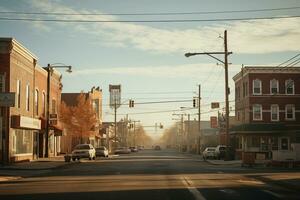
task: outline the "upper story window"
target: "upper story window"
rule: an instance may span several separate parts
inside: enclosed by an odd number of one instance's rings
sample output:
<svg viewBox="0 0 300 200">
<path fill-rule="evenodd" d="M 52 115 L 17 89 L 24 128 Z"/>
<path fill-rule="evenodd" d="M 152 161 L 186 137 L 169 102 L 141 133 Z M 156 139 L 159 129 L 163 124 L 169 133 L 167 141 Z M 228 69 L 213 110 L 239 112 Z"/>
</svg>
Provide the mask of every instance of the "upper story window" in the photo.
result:
<svg viewBox="0 0 300 200">
<path fill-rule="evenodd" d="M 257 79 L 256 79 L 254 80 L 253 81 L 253 94 L 256 95 L 261 95 L 262 93 L 262 84 L 261 80 Z"/>
<path fill-rule="evenodd" d="M 17 80 L 17 84 L 16 97 L 16 107 L 19 108 L 20 108 L 21 100 L 21 81 L 19 80 Z"/>
<path fill-rule="evenodd" d="M 258 104 L 254 104 L 253 107 L 253 120 L 262 120 L 262 105 Z"/>
<path fill-rule="evenodd" d="M 271 121 L 279 121 L 279 106 L 274 104 L 275 105 L 271 105 Z"/>
<path fill-rule="evenodd" d="M 236 90 L 236 99 L 239 100 L 240 100 L 240 87 L 237 87 Z"/>
<path fill-rule="evenodd" d="M 56 100 L 54 99 L 52 99 L 52 112 L 50 113 L 54 114 L 58 113 L 55 111 L 57 111 L 56 106 Z"/>
<path fill-rule="evenodd" d="M 29 111 L 30 109 L 30 87 L 28 83 L 26 86 L 26 110 Z"/>
<path fill-rule="evenodd" d="M 294 81 L 291 79 L 287 80 L 285 82 L 285 90 L 286 94 L 294 94 Z"/>
<path fill-rule="evenodd" d="M 46 99 L 45 92 L 43 92 L 42 95 L 42 115 L 45 116 L 46 110 Z"/>
<path fill-rule="evenodd" d="M 38 115 L 39 113 L 39 92 L 37 88 L 35 91 L 35 114 Z"/>
<path fill-rule="evenodd" d="M 243 97 L 247 96 L 248 94 L 248 82 L 244 82 L 243 85 Z"/>
<path fill-rule="evenodd" d="M 279 93 L 279 85 L 278 80 L 274 79 L 270 81 L 270 94 L 275 94 Z"/>
<path fill-rule="evenodd" d="M 0 75 L 0 92 L 5 92 L 5 76 L 4 75 Z"/>
<path fill-rule="evenodd" d="M 286 120 L 295 120 L 295 106 L 291 104 L 287 104 L 289 105 L 286 105 L 285 110 L 286 115 L 285 116 Z"/>
</svg>

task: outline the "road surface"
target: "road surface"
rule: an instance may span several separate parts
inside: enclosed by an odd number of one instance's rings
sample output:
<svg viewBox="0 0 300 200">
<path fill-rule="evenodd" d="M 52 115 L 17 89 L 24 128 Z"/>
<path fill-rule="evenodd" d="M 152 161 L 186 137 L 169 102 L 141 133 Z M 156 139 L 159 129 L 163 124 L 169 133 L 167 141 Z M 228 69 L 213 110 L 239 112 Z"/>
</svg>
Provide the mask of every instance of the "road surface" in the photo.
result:
<svg viewBox="0 0 300 200">
<path fill-rule="evenodd" d="M 92 199 L 111 200 L 119 199 L 130 200 L 169 200 L 173 199 L 186 200 L 225 199 L 232 200 L 237 199 L 241 199 L 245 200 L 250 199 L 300 199 L 300 189 L 290 186 L 281 181 L 292 181 L 300 178 L 300 173 L 296 171 L 283 171 L 264 169 L 243 168 L 237 165 L 213 165 L 204 161 L 198 156 L 179 153 L 174 150 L 144 150 L 139 152 L 126 155 L 121 155 L 117 157 L 97 159 L 96 161 L 83 160 L 79 163 L 67 167 L 54 170 L 17 180 L 0 183 L 0 199 L 6 200 L 15 199 L 41 199 L 46 200 L 50 199 L 77 200 L 75 199 L 86 200 Z"/>
</svg>

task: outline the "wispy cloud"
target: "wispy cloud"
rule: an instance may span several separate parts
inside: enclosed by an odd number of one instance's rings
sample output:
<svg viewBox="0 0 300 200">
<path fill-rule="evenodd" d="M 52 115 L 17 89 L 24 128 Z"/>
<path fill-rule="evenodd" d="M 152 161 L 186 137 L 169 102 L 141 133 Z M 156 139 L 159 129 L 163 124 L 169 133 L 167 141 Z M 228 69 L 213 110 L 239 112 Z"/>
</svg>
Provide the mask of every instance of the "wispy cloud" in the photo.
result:
<svg viewBox="0 0 300 200">
<path fill-rule="evenodd" d="M 176 28 L 160 28 L 148 26 L 143 24 L 123 23 L 104 23 L 82 24 L 60 24 L 81 32 L 98 38 L 101 37 L 104 41 L 105 45 L 109 45 L 123 47 L 130 47 L 147 51 L 165 53 L 193 51 L 199 51 L 218 50 L 222 48 L 222 40 L 217 39 L 218 35 L 223 33 L 224 29 L 228 29 L 229 49 L 238 53 L 251 53 L 255 54 L 290 51 L 298 51 L 300 48 L 300 42 L 298 42 L 300 33 L 300 19 L 277 19 L 275 20 L 264 20 L 250 21 L 230 22 L 221 24 L 215 23 L 211 25 L 196 26 L 195 28 L 184 29 Z M 42 12 L 92 13 L 102 13 L 98 10 L 91 11 L 83 10 L 75 10 L 70 7 L 65 6 L 61 4 L 45 1 L 32 0 L 31 5 L 34 9 L 38 9 Z M 78 19 L 101 20 L 110 20 L 119 19 L 114 16 L 104 15 L 106 16 L 57 16 L 61 19 Z"/>
<path fill-rule="evenodd" d="M 108 67 L 88 68 L 74 71 L 73 76 L 90 75 L 126 75 L 154 77 L 182 78 L 184 77 L 189 78 L 206 78 L 212 74 L 210 73 L 214 73 L 219 70 L 209 70 L 207 69 L 220 68 L 222 67 L 211 63 L 202 63 L 200 64 L 195 64 L 173 65 L 147 66 L 141 66 L 131 67 L 127 66 L 117 67 Z M 231 72 L 235 73 L 239 71 L 240 66 L 236 65 L 231 65 Z"/>
</svg>

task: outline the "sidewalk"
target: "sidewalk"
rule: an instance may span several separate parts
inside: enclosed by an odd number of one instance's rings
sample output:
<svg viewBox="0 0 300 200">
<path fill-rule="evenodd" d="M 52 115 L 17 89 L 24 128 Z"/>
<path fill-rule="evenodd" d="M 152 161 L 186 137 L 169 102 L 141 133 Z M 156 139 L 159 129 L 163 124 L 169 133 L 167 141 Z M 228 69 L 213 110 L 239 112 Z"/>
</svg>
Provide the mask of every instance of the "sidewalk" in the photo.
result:
<svg viewBox="0 0 300 200">
<path fill-rule="evenodd" d="M 59 168 L 75 163 L 78 163 L 76 162 L 65 162 L 63 156 L 58 156 L 56 157 L 44 158 L 40 158 L 37 160 L 35 160 L 27 162 L 14 163 L 9 165 L 0 165 L 0 173 L 1 171 L 2 170 L 47 170 Z"/>
</svg>

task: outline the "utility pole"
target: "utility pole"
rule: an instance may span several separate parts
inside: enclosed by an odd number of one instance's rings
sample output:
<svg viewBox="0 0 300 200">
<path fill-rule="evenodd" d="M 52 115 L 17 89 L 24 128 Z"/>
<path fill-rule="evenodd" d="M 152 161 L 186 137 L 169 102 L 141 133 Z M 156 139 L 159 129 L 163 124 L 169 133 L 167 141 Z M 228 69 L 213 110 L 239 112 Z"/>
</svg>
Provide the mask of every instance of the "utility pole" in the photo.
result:
<svg viewBox="0 0 300 200">
<path fill-rule="evenodd" d="M 114 122 L 115 126 L 114 127 L 114 142 L 116 148 L 117 134 L 117 107 L 116 100 L 115 98 L 114 107 Z"/>
<path fill-rule="evenodd" d="M 199 135 L 198 144 L 198 151 L 200 155 L 201 150 L 200 145 L 202 137 L 201 134 L 201 105 L 200 107 L 201 103 L 201 86 L 199 83 L 198 88 L 198 131 Z"/>
<path fill-rule="evenodd" d="M 224 64 L 225 72 L 225 99 L 226 115 L 225 113 L 226 119 L 226 140 L 226 144 L 229 148 L 229 141 L 230 143 L 229 136 L 229 100 L 228 96 L 229 96 L 228 77 L 228 56 L 233 53 L 232 52 L 228 52 L 227 41 L 227 30 L 225 30 L 224 33 L 224 52 L 212 52 L 194 53 L 186 53 L 185 56 L 188 57 L 198 55 L 207 55 L 220 62 L 223 64 Z M 224 55 L 224 61 L 214 56 L 215 55 Z M 226 152 L 227 158 L 228 160 L 229 158 L 229 153 L 227 148 L 227 154 Z"/>
<path fill-rule="evenodd" d="M 189 135 L 190 137 L 190 114 L 188 114 L 188 124 L 187 137 L 186 136 L 187 140 L 187 149 L 188 153 L 190 149 L 190 142 L 189 137 L 190 139 Z"/>
<path fill-rule="evenodd" d="M 225 30 L 224 33 L 224 48 L 225 52 L 224 56 L 225 74 L 225 93 L 226 111 L 226 138 L 227 150 L 228 148 L 230 143 L 229 132 L 229 95 L 228 78 L 228 57 L 227 40 L 227 30 Z"/>
</svg>

